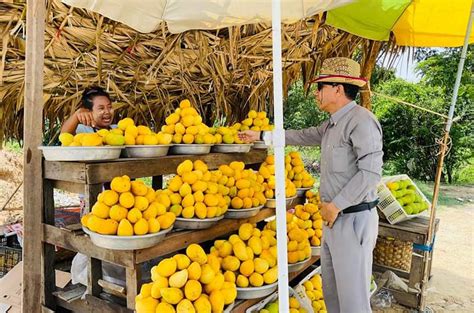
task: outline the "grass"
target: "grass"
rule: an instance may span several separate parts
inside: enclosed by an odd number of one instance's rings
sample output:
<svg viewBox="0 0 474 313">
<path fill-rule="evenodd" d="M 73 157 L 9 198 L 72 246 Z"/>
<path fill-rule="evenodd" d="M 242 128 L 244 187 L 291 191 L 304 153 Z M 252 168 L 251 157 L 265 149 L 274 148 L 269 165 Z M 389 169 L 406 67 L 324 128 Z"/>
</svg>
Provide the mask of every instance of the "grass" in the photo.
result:
<svg viewBox="0 0 474 313">
<path fill-rule="evenodd" d="M 4 142 L 3 148 L 8 151 L 11 151 L 17 153 L 22 153 L 23 149 L 23 148 L 18 141 L 11 140 Z"/>
<path fill-rule="evenodd" d="M 456 199 L 460 196 L 455 194 L 457 185 L 442 185 L 443 189 L 440 192 L 438 198 L 438 206 L 452 207 L 461 206 L 465 205 L 467 203 Z M 418 187 L 428 199 L 431 203 L 433 193 L 434 183 L 430 182 L 414 181 Z M 474 186 L 473 189 L 474 192 Z"/>
</svg>

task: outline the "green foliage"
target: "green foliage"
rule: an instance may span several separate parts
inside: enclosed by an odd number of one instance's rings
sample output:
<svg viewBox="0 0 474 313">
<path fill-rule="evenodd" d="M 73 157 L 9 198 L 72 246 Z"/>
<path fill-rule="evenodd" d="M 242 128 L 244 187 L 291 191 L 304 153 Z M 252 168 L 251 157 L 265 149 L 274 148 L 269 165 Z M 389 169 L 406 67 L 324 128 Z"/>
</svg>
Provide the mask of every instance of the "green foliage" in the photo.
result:
<svg viewBox="0 0 474 313">
<path fill-rule="evenodd" d="M 385 167 L 395 171 L 391 174 L 404 173 L 412 177 L 424 180 L 433 180 L 436 168 L 438 147 L 435 140 L 442 134 L 443 124 L 443 119 L 432 114 L 423 112 L 413 108 L 398 104 L 381 97 L 373 97 L 373 109 L 381 124 L 383 130 Z M 396 79 L 386 82 L 379 86 L 377 91 L 383 94 L 395 97 L 438 112 L 442 111 L 444 106 L 441 89 L 437 88 L 410 83 L 400 79 Z"/>
<path fill-rule="evenodd" d="M 328 118 L 327 114 L 318 108 L 312 91 L 307 95 L 305 94 L 302 82 L 299 81 L 291 87 L 288 93 L 288 97 L 284 104 L 284 125 L 285 129 L 301 129 L 319 125 L 323 121 Z"/>
</svg>

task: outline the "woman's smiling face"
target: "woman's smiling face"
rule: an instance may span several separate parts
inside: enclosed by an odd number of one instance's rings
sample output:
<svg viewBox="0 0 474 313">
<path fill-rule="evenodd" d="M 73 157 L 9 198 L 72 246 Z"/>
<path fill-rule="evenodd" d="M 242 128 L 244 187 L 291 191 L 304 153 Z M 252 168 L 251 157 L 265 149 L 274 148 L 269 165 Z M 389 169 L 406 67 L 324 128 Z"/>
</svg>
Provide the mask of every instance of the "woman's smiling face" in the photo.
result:
<svg viewBox="0 0 474 313">
<path fill-rule="evenodd" d="M 96 127 L 101 128 L 108 128 L 111 124 L 113 120 L 114 110 L 112 107 L 111 101 L 105 96 L 95 96 L 92 101 L 93 102 L 92 111 Z"/>
</svg>

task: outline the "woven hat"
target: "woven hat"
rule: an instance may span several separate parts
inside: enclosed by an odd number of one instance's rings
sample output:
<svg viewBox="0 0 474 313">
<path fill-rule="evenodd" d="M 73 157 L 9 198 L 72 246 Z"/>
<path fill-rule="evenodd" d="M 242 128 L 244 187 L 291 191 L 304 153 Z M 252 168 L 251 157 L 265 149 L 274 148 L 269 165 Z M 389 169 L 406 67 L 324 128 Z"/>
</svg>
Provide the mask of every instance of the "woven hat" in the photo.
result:
<svg viewBox="0 0 474 313">
<path fill-rule="evenodd" d="M 360 77 L 360 65 L 355 61 L 351 59 L 343 57 L 335 57 L 333 58 L 329 58 L 324 60 L 321 68 L 319 76 L 310 82 L 330 82 L 350 84 L 360 87 L 364 86 L 367 82 L 367 80 Z"/>
</svg>

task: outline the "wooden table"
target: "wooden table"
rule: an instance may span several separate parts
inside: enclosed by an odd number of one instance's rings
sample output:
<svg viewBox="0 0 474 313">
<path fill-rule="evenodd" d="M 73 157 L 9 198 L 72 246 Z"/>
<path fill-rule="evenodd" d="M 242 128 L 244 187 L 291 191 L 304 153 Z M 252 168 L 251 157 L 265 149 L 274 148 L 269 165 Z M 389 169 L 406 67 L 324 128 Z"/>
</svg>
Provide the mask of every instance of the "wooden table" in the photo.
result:
<svg viewBox="0 0 474 313">
<path fill-rule="evenodd" d="M 412 254 L 411 267 L 409 271 L 405 271 L 377 264 L 373 264 L 373 271 L 382 273 L 389 269 L 402 279 L 406 280 L 409 287 L 420 290 L 422 284 L 429 279 L 431 272 L 431 268 L 433 257 L 433 252 L 434 248 L 428 253 L 428 257 L 425 257 L 424 251 L 416 248 L 418 247 L 422 248 L 426 243 L 428 237 L 429 217 L 418 217 L 413 219 L 409 220 L 393 225 L 381 220 L 379 223 L 379 236 L 386 237 L 392 237 L 399 240 L 413 242 L 414 246 Z M 411 308 L 420 309 L 423 305 L 426 295 L 422 295 L 421 292 L 409 292 L 407 293 L 394 290 L 390 290 L 394 296 L 398 303 Z M 436 219 L 434 232 L 435 236 L 439 226 L 439 219 Z M 428 269 L 425 273 L 425 263 L 428 262 Z"/>
</svg>

